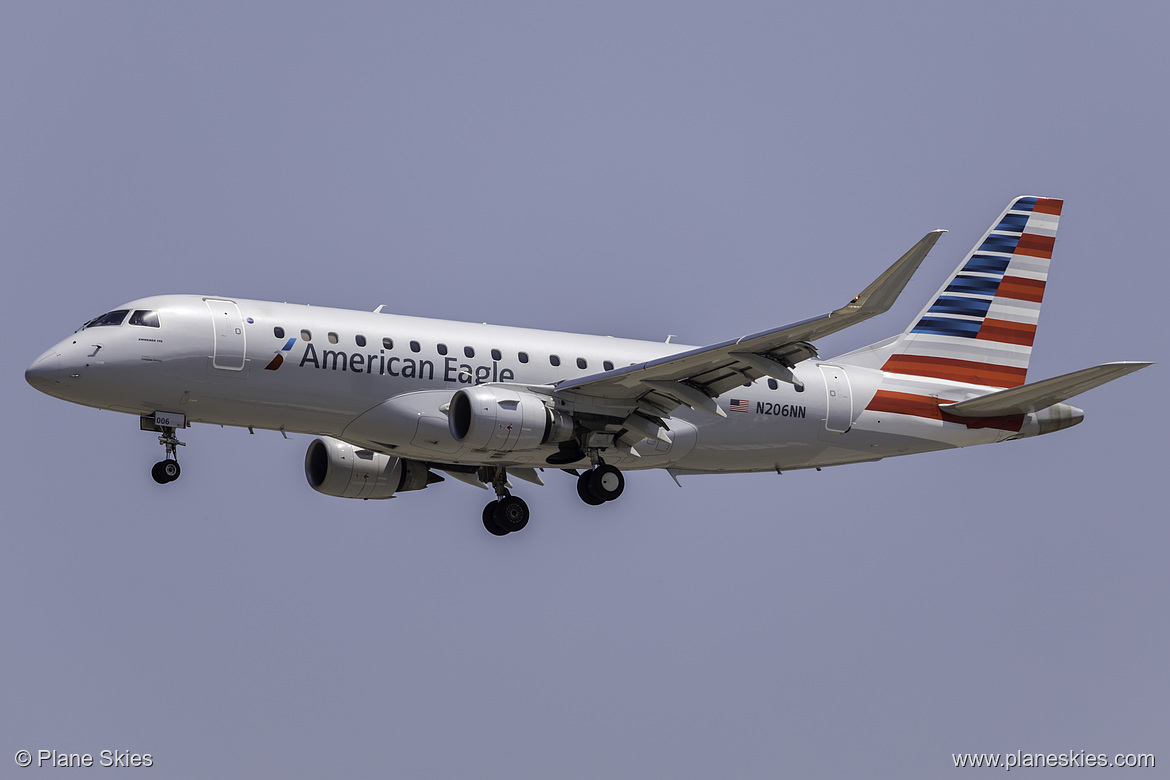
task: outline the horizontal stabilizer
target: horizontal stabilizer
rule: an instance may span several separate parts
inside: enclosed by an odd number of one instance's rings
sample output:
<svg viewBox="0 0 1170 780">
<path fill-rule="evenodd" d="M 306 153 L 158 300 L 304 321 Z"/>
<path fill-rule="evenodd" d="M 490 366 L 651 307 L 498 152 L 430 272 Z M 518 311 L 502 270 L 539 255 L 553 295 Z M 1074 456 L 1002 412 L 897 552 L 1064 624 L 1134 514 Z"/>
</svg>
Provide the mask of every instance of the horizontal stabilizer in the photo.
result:
<svg viewBox="0 0 1170 780">
<path fill-rule="evenodd" d="M 943 404 L 939 406 L 942 411 L 962 417 L 991 417 L 1032 413 L 1061 402 L 1108 382 L 1153 364 L 1134 361 L 1109 363 L 1009 389 L 953 404 Z"/>
</svg>

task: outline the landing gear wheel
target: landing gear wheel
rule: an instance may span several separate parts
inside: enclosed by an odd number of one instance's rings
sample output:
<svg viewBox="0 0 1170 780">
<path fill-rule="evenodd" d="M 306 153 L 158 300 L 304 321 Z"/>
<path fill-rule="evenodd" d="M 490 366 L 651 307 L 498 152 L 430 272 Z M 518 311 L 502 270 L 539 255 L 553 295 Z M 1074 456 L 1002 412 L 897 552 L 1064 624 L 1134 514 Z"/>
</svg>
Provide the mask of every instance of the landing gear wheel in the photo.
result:
<svg viewBox="0 0 1170 780">
<path fill-rule="evenodd" d="M 617 499 L 622 493 L 624 489 L 624 478 L 620 470 L 611 465 L 603 464 L 589 472 L 588 490 L 596 497 L 604 501 L 611 501 Z"/>
<path fill-rule="evenodd" d="M 494 518 L 496 525 L 508 533 L 522 530 L 528 524 L 530 513 L 527 503 L 517 496 L 506 496 L 498 501 L 494 511 Z"/>
<path fill-rule="evenodd" d="M 175 480 L 180 476 L 181 470 L 177 461 L 169 459 L 156 463 L 152 468 L 151 473 L 154 480 L 160 484 L 166 484 Z"/>
<path fill-rule="evenodd" d="M 484 526 L 487 531 L 496 536 L 503 536 L 509 532 L 502 528 L 496 523 L 495 514 L 499 501 L 492 501 L 484 507 L 482 517 Z"/>
<path fill-rule="evenodd" d="M 591 506 L 597 506 L 603 504 L 604 500 L 594 495 L 589 486 L 592 475 L 592 471 L 585 471 L 578 476 L 577 485 L 577 492 L 582 501 Z"/>
</svg>

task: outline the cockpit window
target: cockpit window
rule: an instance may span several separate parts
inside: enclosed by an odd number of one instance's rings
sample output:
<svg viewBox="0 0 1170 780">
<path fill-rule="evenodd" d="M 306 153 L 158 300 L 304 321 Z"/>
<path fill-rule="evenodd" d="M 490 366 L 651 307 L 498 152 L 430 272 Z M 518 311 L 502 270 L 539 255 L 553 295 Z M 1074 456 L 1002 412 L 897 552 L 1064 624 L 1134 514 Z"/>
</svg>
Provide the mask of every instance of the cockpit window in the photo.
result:
<svg viewBox="0 0 1170 780">
<path fill-rule="evenodd" d="M 129 320 L 129 324 L 133 325 L 156 328 L 160 327 L 158 312 L 153 310 L 135 310 Z"/>
<path fill-rule="evenodd" d="M 116 326 L 121 325 L 130 310 L 115 310 L 102 315 L 93 319 L 85 324 L 82 329 L 101 326 Z"/>
</svg>

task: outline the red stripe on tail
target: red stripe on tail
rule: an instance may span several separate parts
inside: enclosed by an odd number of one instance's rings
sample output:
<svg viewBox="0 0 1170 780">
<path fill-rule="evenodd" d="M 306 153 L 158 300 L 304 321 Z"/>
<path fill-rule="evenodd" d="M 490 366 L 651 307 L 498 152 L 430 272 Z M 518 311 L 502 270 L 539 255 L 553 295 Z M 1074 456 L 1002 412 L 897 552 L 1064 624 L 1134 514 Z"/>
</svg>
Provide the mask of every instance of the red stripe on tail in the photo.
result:
<svg viewBox="0 0 1170 780">
<path fill-rule="evenodd" d="M 1051 236 L 1045 236 L 1027 233 L 1023 233 L 1018 241 L 1015 254 L 1051 259 L 1054 245 L 1055 238 Z"/>
<path fill-rule="evenodd" d="M 1005 388 L 1015 387 L 1023 384 L 1026 377 L 1026 369 L 988 364 L 950 358 L 901 354 L 894 354 L 887 360 L 882 370 L 886 372 L 923 376 L 958 382 Z"/>
<path fill-rule="evenodd" d="M 939 403 L 952 403 L 949 401 L 907 393 L 879 390 L 867 406 L 867 411 L 901 414 L 961 424 L 971 429 L 982 428 L 992 428 L 1009 431 L 1019 431 L 1023 425 L 1024 415 L 1015 415 L 996 417 L 962 417 L 950 414 L 939 408 Z"/>
<path fill-rule="evenodd" d="M 1032 347 L 1036 331 L 1036 325 L 987 318 L 983 323 L 976 337 L 978 339 Z"/>
<path fill-rule="evenodd" d="M 1063 200 L 1059 199 L 1038 198 L 1036 203 L 1033 209 L 1033 213 L 1037 213 L 1057 215 L 1061 215 Z"/>
<path fill-rule="evenodd" d="M 996 291 L 996 296 L 1038 303 L 1042 303 L 1045 286 L 1045 281 L 1036 279 L 1010 276 L 1004 276 Z"/>
</svg>

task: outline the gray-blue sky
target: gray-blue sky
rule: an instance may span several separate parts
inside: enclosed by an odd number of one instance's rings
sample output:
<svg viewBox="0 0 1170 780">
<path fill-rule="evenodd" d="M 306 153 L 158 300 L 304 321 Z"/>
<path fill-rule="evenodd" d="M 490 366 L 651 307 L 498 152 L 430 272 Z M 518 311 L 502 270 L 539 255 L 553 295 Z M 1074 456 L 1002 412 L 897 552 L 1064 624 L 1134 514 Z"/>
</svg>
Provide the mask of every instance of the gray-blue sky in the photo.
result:
<svg viewBox="0 0 1170 780">
<path fill-rule="evenodd" d="M 930 228 L 951 228 L 893 312 L 821 344 L 828 355 L 898 332 L 1012 195 L 1028 193 L 1067 199 L 1030 375 L 1038 379 L 1112 359 L 1165 359 L 1163 234 L 1168 13 L 1150 4 L 844 4 L 786 7 L 763 4 L 172 4 L 10 3 L 0 14 L 0 203 L 7 284 L 4 481 L 2 762 L 19 749 L 150 751 L 156 777 L 357 775 L 484 777 L 942 775 L 955 751 L 1152 752 L 1168 762 L 1167 593 L 1161 364 L 1080 398 L 1087 422 L 1053 437 L 809 473 L 686 479 L 680 491 L 664 473 L 631 474 L 624 498 L 599 510 L 582 505 L 566 475 L 524 490 L 536 517 L 525 533 L 495 540 L 478 523 L 484 493 L 452 482 L 385 502 L 349 502 L 315 495 L 302 478 L 305 438 L 198 427 L 187 432 L 181 481 L 159 488 L 147 472 L 162 451 L 132 418 L 70 406 L 32 391 L 21 375 L 34 356 L 92 315 L 147 293 L 202 292 L 629 336 L 705 343 L 817 314 L 841 304 Z"/>
</svg>

